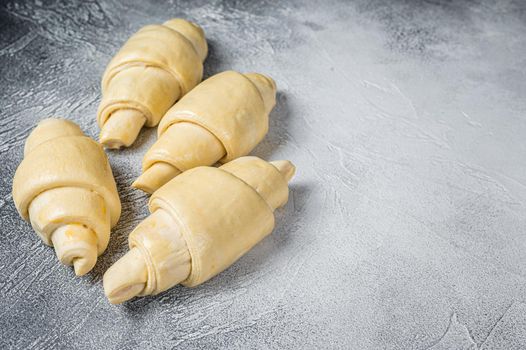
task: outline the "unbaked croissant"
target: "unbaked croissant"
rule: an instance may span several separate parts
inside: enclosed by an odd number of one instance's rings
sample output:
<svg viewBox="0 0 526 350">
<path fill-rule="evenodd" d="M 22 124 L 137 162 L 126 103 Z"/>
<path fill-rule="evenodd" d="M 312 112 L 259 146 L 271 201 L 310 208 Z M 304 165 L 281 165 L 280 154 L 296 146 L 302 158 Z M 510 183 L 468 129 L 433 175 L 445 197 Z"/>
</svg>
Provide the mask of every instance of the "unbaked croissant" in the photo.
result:
<svg viewBox="0 0 526 350">
<path fill-rule="evenodd" d="M 103 253 L 108 244 L 111 228 L 117 223 L 121 212 L 121 205 L 108 159 L 101 145 L 85 135 L 75 123 L 60 119 L 47 119 L 40 122 L 26 140 L 23 160 L 17 169 L 13 181 L 12 193 L 16 208 L 22 217 L 31 223 L 32 227 L 45 243 L 54 247 L 58 258 L 64 265 L 73 265 L 76 275 L 83 275 L 92 269 L 99 255 Z"/>
<path fill-rule="evenodd" d="M 197 286 L 226 269 L 272 231 L 274 226 L 274 210 L 288 202 L 288 182 L 294 174 L 295 168 L 290 161 L 267 162 L 256 157 L 241 157 L 219 167 L 198 167 L 185 172 L 173 179 L 154 193 L 150 199 L 149 208 L 151 215 L 141 222 L 129 236 L 130 251 L 114 264 L 104 275 L 104 290 L 111 303 L 119 303 L 137 296 L 157 294 L 180 283 L 189 287 Z"/>
<path fill-rule="evenodd" d="M 216 75 L 204 81 L 179 101 L 168 111 L 159 124 L 158 131 L 159 138 L 143 158 L 143 174 L 131 185 L 148 193 L 152 193 L 179 173 L 198 166 L 211 165 L 219 161 L 223 163 L 248 154 L 262 139 L 268 131 L 268 116 L 275 104 L 276 86 L 272 79 L 261 74 L 255 73 L 240 74 L 231 70 Z"/>
<path fill-rule="evenodd" d="M 207 54 L 207 45 L 204 32 L 198 25 L 182 19 L 173 19 L 160 25 L 149 25 L 142 28 L 129 39 L 111 61 L 105 71 L 102 80 L 102 100 L 98 111 L 97 120 L 101 128 L 100 142 L 109 148 L 118 148 L 132 145 L 143 125 L 156 126 L 163 115 L 178 99 L 189 91 L 202 80 L 203 62 Z"/>
</svg>

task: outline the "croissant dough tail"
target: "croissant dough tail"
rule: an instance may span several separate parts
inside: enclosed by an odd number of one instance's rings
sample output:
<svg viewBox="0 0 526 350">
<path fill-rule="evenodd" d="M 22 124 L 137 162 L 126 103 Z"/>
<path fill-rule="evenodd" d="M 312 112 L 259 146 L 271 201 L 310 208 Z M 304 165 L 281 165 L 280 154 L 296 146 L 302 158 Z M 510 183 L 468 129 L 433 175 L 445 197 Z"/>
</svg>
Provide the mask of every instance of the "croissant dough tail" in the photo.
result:
<svg viewBox="0 0 526 350">
<path fill-rule="evenodd" d="M 52 118 L 48 118 L 40 121 L 35 129 L 29 135 L 25 142 L 24 149 L 24 157 L 31 151 L 44 142 L 61 137 L 74 136 L 84 136 L 84 134 L 78 125 L 68 120 Z"/>
<path fill-rule="evenodd" d="M 129 147 L 134 142 L 138 135 L 146 120 L 144 116 L 140 111 L 132 109 L 121 109 L 116 111 L 115 111 L 101 129 L 99 140 L 101 144 L 111 149 L 118 149 L 122 147 Z"/>
<path fill-rule="evenodd" d="M 184 35 L 185 38 L 190 41 L 192 45 L 196 51 L 201 61 L 203 62 L 207 56 L 208 50 L 207 42 L 205 39 L 205 34 L 203 29 L 198 25 L 190 21 L 179 18 L 175 18 L 162 23 L 166 26 Z"/>
<path fill-rule="evenodd" d="M 58 259 L 65 265 L 73 265 L 76 276 L 81 276 L 87 273 L 95 266 L 97 259 L 97 238 L 94 232 L 90 229 L 82 225 L 76 224 L 66 224 L 58 228 L 52 233 L 51 238 Z"/>
<path fill-rule="evenodd" d="M 262 74 L 256 73 L 245 73 L 244 75 L 256 86 L 261 96 L 264 103 L 266 114 L 270 113 L 275 104 L 276 84 L 274 80 L 268 76 Z"/>
<path fill-rule="evenodd" d="M 130 237 L 130 244 L 131 250 L 127 253 L 106 271 L 103 280 L 105 293 L 111 303 L 118 304 L 139 295 L 147 295 L 160 292 L 185 280 L 190 273 L 191 265 L 191 260 L 187 245 L 173 218 L 163 210 L 159 209 L 151 214 L 136 227 Z"/>
<path fill-rule="evenodd" d="M 145 260 L 138 248 L 133 248 L 108 269 L 104 275 L 103 285 L 106 296 L 112 304 L 119 304 L 140 294 L 146 286 L 147 278 L 148 274 L 147 267 Z"/>
<path fill-rule="evenodd" d="M 292 162 L 291 162 L 287 160 L 279 160 L 277 161 L 271 161 L 270 164 L 277 168 L 286 180 L 288 183 L 294 177 L 296 169 Z"/>
<path fill-rule="evenodd" d="M 151 194 L 174 177 L 181 173 L 181 171 L 172 165 L 168 163 L 164 162 L 156 162 L 141 175 L 133 182 L 132 187 L 139 189 L 147 193 Z"/>
</svg>

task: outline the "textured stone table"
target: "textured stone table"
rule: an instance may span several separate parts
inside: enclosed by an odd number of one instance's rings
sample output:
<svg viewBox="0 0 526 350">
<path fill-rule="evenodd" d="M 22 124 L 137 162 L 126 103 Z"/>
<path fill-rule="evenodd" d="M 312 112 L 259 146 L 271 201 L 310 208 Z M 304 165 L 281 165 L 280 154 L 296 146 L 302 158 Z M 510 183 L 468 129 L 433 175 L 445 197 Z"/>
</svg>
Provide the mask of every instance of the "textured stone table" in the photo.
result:
<svg viewBox="0 0 526 350">
<path fill-rule="evenodd" d="M 526 3 L 519 1 L 458 1 L 313 1 L 284 3 L 260 1 L 167 2 L 157 6 L 154 1 L 102 2 L 77 0 L 60 5 L 57 1 L 2 2 L 0 14 L 0 185 L 0 348 L 71 349 L 263 348 L 422 349 L 525 349 L 526 345 Z M 107 251 L 91 274 L 76 279 L 72 270 L 59 264 L 52 249 L 46 247 L 16 213 L 10 193 L 12 175 L 21 159 L 24 140 L 37 121 L 48 116 L 61 116 L 77 121 L 90 136 L 98 136 L 95 113 L 100 98 L 99 83 L 104 66 L 128 36 L 142 26 L 178 16 L 189 18 L 205 27 L 211 49 L 206 64 L 206 76 L 228 69 L 264 72 L 275 78 L 279 88 L 277 108 L 272 112 L 269 134 L 252 154 L 269 159 L 292 159 L 298 168 L 288 205 L 277 212 L 277 230 L 225 272 L 194 290 L 179 287 L 159 295 L 112 307 L 104 298 L 101 281 L 103 272 L 127 250 L 127 234 L 146 214 L 147 197 L 128 186 L 139 173 L 141 157 L 156 138 L 154 129 L 143 131 L 134 148 L 109 153 L 123 203 L 123 213 Z"/>
</svg>

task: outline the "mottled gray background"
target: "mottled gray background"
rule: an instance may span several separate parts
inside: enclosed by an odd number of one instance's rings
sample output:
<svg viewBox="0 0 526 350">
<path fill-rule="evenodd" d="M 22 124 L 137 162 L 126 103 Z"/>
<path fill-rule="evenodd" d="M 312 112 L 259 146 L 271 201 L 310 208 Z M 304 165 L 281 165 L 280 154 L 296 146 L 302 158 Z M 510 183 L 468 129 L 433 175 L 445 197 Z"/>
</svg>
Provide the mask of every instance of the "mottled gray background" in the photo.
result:
<svg viewBox="0 0 526 350">
<path fill-rule="evenodd" d="M 0 191 L 1 223 L 0 248 L 0 348 L 80 349 L 166 348 L 381 349 L 526 349 L 526 8 L 524 1 L 323 1 L 269 2 L 265 1 L 157 2 L 76 1 L 2 1 L 0 13 Z M 127 250 L 127 234 L 146 214 L 146 196 L 128 187 L 139 173 L 141 157 L 156 138 L 154 129 L 143 131 L 134 148 L 109 153 L 123 203 L 123 214 L 108 249 L 90 275 L 76 279 L 72 270 L 59 264 L 54 254 L 17 215 L 10 195 L 12 175 L 21 159 L 24 140 L 37 121 L 48 116 L 62 116 L 76 121 L 92 137 L 99 135 L 94 116 L 100 98 L 99 81 L 106 64 L 127 37 L 144 25 L 179 16 L 188 18 L 205 27 L 211 50 L 205 65 L 206 76 L 228 69 L 263 72 L 272 76 L 279 86 L 277 107 L 272 111 L 270 133 L 253 154 L 269 159 L 290 158 L 298 167 L 287 206 L 277 212 L 277 230 L 228 270 L 195 290 L 179 287 L 155 297 L 138 299 L 121 306 L 110 306 L 102 293 L 101 274 Z"/>
</svg>

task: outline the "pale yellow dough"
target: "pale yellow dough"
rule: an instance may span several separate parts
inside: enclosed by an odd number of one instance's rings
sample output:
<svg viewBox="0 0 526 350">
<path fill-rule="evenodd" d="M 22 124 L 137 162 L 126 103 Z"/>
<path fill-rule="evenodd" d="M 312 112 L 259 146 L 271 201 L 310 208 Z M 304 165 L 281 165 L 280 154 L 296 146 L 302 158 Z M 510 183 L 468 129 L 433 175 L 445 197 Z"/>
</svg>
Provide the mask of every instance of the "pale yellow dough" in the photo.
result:
<svg viewBox="0 0 526 350">
<path fill-rule="evenodd" d="M 179 101 L 168 111 L 159 124 L 157 141 L 143 157 L 143 173 L 132 185 L 146 192 L 151 193 L 175 176 L 184 171 L 198 166 L 211 165 L 219 161 L 224 163 L 247 154 L 261 141 L 268 131 L 269 114 L 275 104 L 276 86 L 272 78 L 256 73 L 241 74 L 233 71 L 227 71 L 216 75 L 204 81 Z"/>
<path fill-rule="evenodd" d="M 172 105 L 201 81 L 203 72 L 203 62 L 207 54 L 207 45 L 204 32 L 198 25 L 182 19 L 172 19 L 160 25 L 149 25 L 142 28 L 129 39 L 111 61 L 105 71 L 102 80 L 102 100 L 98 110 L 97 120 L 101 129 L 100 142 L 109 148 L 118 148 L 132 145 L 143 125 L 151 127 L 156 126 L 161 118 Z"/>
<path fill-rule="evenodd" d="M 47 119 L 40 122 L 26 140 L 23 159 L 14 176 L 12 193 L 16 208 L 22 217 L 29 222 L 45 244 L 53 246 L 60 261 L 67 265 L 73 265 L 77 275 L 83 275 L 92 269 L 96 262 L 98 256 L 104 252 L 109 242 L 110 230 L 118 221 L 121 211 L 121 205 L 110 165 L 100 144 L 85 136 L 78 126 L 72 122 L 60 119 Z"/>
<path fill-rule="evenodd" d="M 290 161 L 267 162 L 256 157 L 241 157 L 218 168 L 204 166 L 189 170 L 171 180 L 152 195 L 149 204 L 151 215 L 138 225 L 129 237 L 130 251 L 113 265 L 104 275 L 104 291 L 111 303 L 119 303 L 137 296 L 157 294 L 180 283 L 189 287 L 197 286 L 226 269 L 272 231 L 274 226 L 274 210 L 288 202 L 288 182 L 294 174 L 295 168 Z"/>
</svg>

